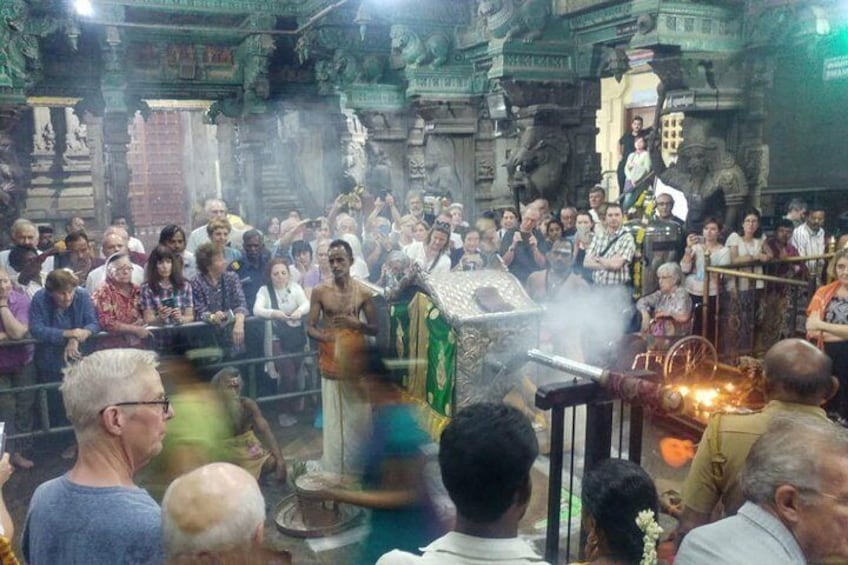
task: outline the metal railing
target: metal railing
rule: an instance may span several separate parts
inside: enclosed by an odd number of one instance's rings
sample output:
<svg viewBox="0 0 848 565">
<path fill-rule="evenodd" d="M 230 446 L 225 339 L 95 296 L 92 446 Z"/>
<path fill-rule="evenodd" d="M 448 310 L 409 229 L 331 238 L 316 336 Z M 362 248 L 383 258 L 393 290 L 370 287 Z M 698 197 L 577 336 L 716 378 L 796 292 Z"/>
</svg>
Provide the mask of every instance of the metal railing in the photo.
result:
<svg viewBox="0 0 848 565">
<path fill-rule="evenodd" d="M 575 446 L 578 426 L 577 408 L 585 405 L 586 415 L 584 453 L 582 459 L 583 474 L 592 470 L 601 462 L 613 456 L 626 457 L 637 464 L 641 463 L 644 408 L 661 412 L 681 410 L 683 406 L 683 399 L 680 394 L 657 383 L 653 373 L 643 371 L 639 372 L 615 373 L 565 358 L 532 350 L 527 353 L 530 360 L 564 373 L 567 378 L 560 382 L 540 386 L 536 392 L 535 404 L 538 409 L 551 411 L 550 453 L 545 558 L 549 563 L 559 563 L 561 528 L 561 507 L 565 451 L 564 445 L 569 444 L 568 489 L 569 499 L 565 516 L 566 562 L 576 558 L 583 561 L 586 536 L 581 523 L 577 556 L 572 556 L 572 500 L 580 495 L 575 492 L 575 481 L 578 464 Z M 570 426 L 567 431 L 565 425 L 568 410 Z M 615 425 L 616 403 L 618 408 L 618 426 Z M 625 420 L 629 421 L 629 430 L 625 433 Z"/>
<path fill-rule="evenodd" d="M 205 364 L 201 367 L 204 371 L 215 370 L 227 367 L 246 367 L 246 373 L 241 375 L 245 380 L 247 396 L 259 403 L 264 403 L 317 395 L 321 393 L 320 387 L 296 392 L 261 395 L 257 395 L 259 372 L 257 368 L 275 360 L 300 358 L 305 361 L 309 359 L 313 361 L 308 368 L 311 374 L 310 382 L 317 383 L 317 350 L 309 349 L 302 352 L 281 354 L 268 356 L 242 357 Z M 72 426 L 51 426 L 47 397 L 48 391 L 58 389 L 61 382 L 46 382 L 23 386 L 18 386 L 0 389 L 0 395 L 16 395 L 22 393 L 34 392 L 37 396 L 37 409 L 36 414 L 38 422 L 30 432 L 21 432 L 6 436 L 10 440 L 39 437 L 72 431 Z M 192 322 L 177 326 L 149 327 L 152 334 L 167 333 L 176 329 L 194 331 L 208 328 L 209 324 L 202 322 Z M 37 344 L 38 340 L 27 338 L 20 340 L 7 340 L 0 342 L 0 353 L 5 348 Z M 100 332 L 88 338 L 95 341 L 122 334 L 104 332 Z M 256 324 L 264 319 L 251 317 L 245 322 Z M 162 371 L 162 376 L 167 385 L 168 371 Z M 156 351 L 163 357 L 169 355 L 168 351 Z"/>
<path fill-rule="evenodd" d="M 719 354 L 727 360 L 743 355 L 759 355 L 780 339 L 798 334 L 797 321 L 806 308 L 806 301 L 811 297 L 821 280 L 824 262 L 833 257 L 832 253 L 813 256 L 790 257 L 766 262 L 756 261 L 742 262 L 724 266 L 710 266 L 710 254 L 706 253 L 703 292 L 701 327 L 693 329 L 712 342 Z M 788 278 L 742 270 L 754 267 L 769 268 L 806 262 L 819 261 L 819 267 L 802 278 Z M 753 296 L 742 301 L 739 289 L 741 281 L 748 281 L 749 291 L 753 290 Z M 769 317 L 770 324 L 765 324 L 767 316 L 775 316 L 783 312 L 780 327 Z M 751 331 L 742 342 L 734 336 L 734 328 L 743 332 Z M 711 275 L 716 275 L 718 289 L 714 288 Z M 773 311 L 778 302 L 782 307 L 780 312 Z M 741 317 L 747 318 L 747 328 Z M 756 288 L 758 283 L 762 283 L 760 289 Z"/>
</svg>

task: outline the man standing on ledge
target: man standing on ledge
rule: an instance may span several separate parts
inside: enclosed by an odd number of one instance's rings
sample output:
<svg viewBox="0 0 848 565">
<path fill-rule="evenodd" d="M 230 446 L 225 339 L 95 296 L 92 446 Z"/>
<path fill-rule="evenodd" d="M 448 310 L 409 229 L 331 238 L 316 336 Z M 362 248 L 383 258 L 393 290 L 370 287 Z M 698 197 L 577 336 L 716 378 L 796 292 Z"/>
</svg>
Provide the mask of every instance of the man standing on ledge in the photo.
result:
<svg viewBox="0 0 848 565">
<path fill-rule="evenodd" d="M 375 336 L 378 330 L 371 291 L 363 284 L 351 278 L 350 269 L 353 262 L 353 252 L 348 243 L 342 240 L 335 240 L 330 245 L 328 255 L 333 279 L 315 287 L 312 293 L 307 333 L 319 342 L 318 363 L 322 378 L 323 440 L 322 469 L 329 472 L 343 474 L 360 469 L 359 457 L 369 425 L 370 406 L 363 392 L 355 381 L 360 376 L 354 365 L 365 349 L 365 336 Z M 366 321 L 360 318 L 363 313 Z"/>
</svg>

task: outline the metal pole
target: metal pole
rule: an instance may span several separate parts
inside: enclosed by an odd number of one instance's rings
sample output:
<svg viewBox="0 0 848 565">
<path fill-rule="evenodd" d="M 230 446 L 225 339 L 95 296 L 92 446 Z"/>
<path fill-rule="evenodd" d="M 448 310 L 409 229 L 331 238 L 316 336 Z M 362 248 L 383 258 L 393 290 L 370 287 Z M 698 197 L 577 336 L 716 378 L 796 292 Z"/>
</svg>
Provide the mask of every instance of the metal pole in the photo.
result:
<svg viewBox="0 0 848 565">
<path fill-rule="evenodd" d="M 560 405 L 552 407 L 550 464 L 548 491 L 548 519 L 546 533 L 546 539 L 545 560 L 550 563 L 559 563 L 560 510 L 562 479 L 564 433 L 564 406 Z"/>
</svg>

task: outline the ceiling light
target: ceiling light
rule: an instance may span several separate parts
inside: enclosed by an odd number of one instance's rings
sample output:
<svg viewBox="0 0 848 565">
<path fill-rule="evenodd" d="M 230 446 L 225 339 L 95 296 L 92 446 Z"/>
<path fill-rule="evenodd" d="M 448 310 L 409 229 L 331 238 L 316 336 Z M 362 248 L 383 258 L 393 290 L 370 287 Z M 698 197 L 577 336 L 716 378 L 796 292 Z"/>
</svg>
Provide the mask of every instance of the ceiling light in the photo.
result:
<svg viewBox="0 0 848 565">
<path fill-rule="evenodd" d="M 90 17 L 94 15 L 94 12 L 91 0 L 74 0 L 74 8 L 77 14 L 84 17 Z"/>
</svg>

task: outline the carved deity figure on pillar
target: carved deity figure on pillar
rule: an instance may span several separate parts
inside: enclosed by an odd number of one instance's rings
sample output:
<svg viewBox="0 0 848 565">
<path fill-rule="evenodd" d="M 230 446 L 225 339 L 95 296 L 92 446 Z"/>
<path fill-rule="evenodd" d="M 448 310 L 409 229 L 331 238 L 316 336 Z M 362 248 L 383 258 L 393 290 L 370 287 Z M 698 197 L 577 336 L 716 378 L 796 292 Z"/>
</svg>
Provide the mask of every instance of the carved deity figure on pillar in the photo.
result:
<svg viewBox="0 0 848 565">
<path fill-rule="evenodd" d="M 574 194 L 569 194 L 564 182 L 565 172 L 571 145 L 565 133 L 558 127 L 539 125 L 532 125 L 523 130 L 515 153 L 507 164 L 508 180 L 510 188 L 517 193 L 521 202 L 527 204 L 538 198 L 544 198 L 554 205 L 574 202 Z"/>
<path fill-rule="evenodd" d="M 713 216 L 722 220 L 726 230 L 732 230 L 747 199 L 749 190 L 747 181 L 743 172 L 732 155 L 726 150 L 724 141 L 717 137 L 705 137 L 703 128 L 691 128 L 689 137 L 684 130 L 684 141 L 680 146 L 677 162 L 666 170 L 660 177 L 664 183 L 683 192 L 688 204 L 687 231 L 700 233 L 704 219 Z"/>
<path fill-rule="evenodd" d="M 424 162 L 426 179 L 425 187 L 427 192 L 439 195 L 451 194 L 453 198 L 460 198 L 461 182 L 455 165 L 456 153 L 451 139 L 429 136 L 425 148 Z"/>
</svg>

